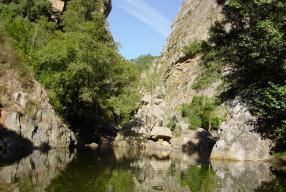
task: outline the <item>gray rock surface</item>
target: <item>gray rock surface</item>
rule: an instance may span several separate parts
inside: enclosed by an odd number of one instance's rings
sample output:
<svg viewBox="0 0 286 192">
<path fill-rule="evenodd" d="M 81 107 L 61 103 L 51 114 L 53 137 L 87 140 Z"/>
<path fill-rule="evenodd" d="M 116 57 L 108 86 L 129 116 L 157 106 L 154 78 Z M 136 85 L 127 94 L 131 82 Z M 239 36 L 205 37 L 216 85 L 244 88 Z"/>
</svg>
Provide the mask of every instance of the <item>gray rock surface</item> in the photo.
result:
<svg viewBox="0 0 286 192">
<path fill-rule="evenodd" d="M 3 105 L 0 109 L 0 129 L 3 131 L 10 131 L 31 142 L 34 147 L 39 147 L 48 146 L 53 148 L 56 147 L 67 147 L 73 144 L 76 144 L 75 134 L 64 124 L 60 118 L 58 118 L 50 103 L 46 92 L 39 83 L 31 79 L 26 82 L 15 72 L 7 70 L 0 77 L 0 84 L 3 88 L 0 98 L 0 103 Z M 18 142 L 19 140 L 10 139 L 9 142 Z M 18 144 L 19 147 L 23 148 L 19 142 Z M 10 145 L 7 142 L 6 145 Z"/>
<path fill-rule="evenodd" d="M 215 142 L 215 141 L 211 134 L 206 131 L 207 130 L 201 129 L 199 129 L 195 131 L 190 131 L 192 130 L 182 132 L 179 136 L 175 137 L 170 140 L 171 146 L 176 149 L 182 149 L 185 151 L 197 151 L 210 152 Z"/>
<path fill-rule="evenodd" d="M 255 117 L 251 115 L 246 106 L 240 99 L 235 99 L 230 105 L 229 116 L 227 120 L 221 125 L 219 133 L 220 137 L 214 147 L 212 152 L 211 157 L 215 159 L 245 160 L 255 160 L 253 161 L 261 160 L 265 160 L 270 158 L 270 152 L 272 144 L 270 140 L 266 139 L 262 139 L 260 135 L 254 131 L 255 128 L 253 124 L 255 123 L 256 119 Z"/>
<path fill-rule="evenodd" d="M 150 134 L 150 138 L 154 140 L 158 140 L 161 139 L 167 141 L 168 141 L 173 137 L 172 133 L 170 129 L 166 127 L 155 127 L 151 130 Z"/>
<path fill-rule="evenodd" d="M 184 103 L 190 103 L 194 95 L 199 94 L 191 88 L 200 71 L 199 64 L 201 60 L 200 56 L 190 59 L 180 60 L 185 57 L 184 52 L 185 46 L 190 44 L 195 41 L 206 40 L 208 37 L 209 29 L 214 22 L 222 18 L 220 6 L 217 5 L 216 0 L 185 0 L 182 5 L 172 25 L 172 31 L 168 38 L 161 56 L 158 60 L 155 61 L 150 70 L 143 74 L 142 78 L 146 81 L 148 81 L 151 86 L 145 90 L 142 90 L 143 95 L 142 100 L 142 104 L 135 117 L 141 121 L 140 125 L 136 126 L 134 130 L 146 135 L 151 131 L 153 127 L 167 127 L 168 123 L 175 117 L 179 117 L 177 122 L 180 122 L 180 114 L 177 109 Z M 216 94 L 215 90 L 218 84 L 203 92 L 206 95 L 211 96 Z"/>
</svg>

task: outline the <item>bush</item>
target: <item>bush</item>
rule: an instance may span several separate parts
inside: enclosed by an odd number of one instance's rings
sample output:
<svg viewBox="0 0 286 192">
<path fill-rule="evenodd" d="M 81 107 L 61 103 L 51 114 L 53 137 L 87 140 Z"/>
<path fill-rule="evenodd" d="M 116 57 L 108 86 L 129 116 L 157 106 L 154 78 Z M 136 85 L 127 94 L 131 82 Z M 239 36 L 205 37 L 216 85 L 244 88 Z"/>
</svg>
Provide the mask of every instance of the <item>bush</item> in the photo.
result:
<svg viewBox="0 0 286 192">
<path fill-rule="evenodd" d="M 177 123 L 175 118 L 171 118 L 168 120 L 167 127 L 170 128 L 171 131 L 175 131 L 176 127 L 176 123 Z"/>
<path fill-rule="evenodd" d="M 256 94 L 260 96 L 259 97 L 255 102 L 256 107 L 255 107 L 257 114 L 259 118 L 259 122 L 262 130 L 267 133 L 274 134 L 278 139 L 282 139 L 286 137 L 286 85 L 278 85 L 271 83 L 270 83 L 268 87 L 263 89 L 259 89 Z"/>
<path fill-rule="evenodd" d="M 138 70 L 142 72 L 148 70 L 149 68 L 152 64 L 158 57 L 157 56 L 153 56 L 150 54 L 146 54 L 148 55 L 140 55 L 140 56 L 136 58 L 131 60 L 131 62 L 133 62 Z"/>
<path fill-rule="evenodd" d="M 189 59 L 193 58 L 195 56 L 202 51 L 202 42 L 196 41 L 193 42 L 189 45 L 184 47 L 184 51 L 185 57 L 187 57 Z"/>
<path fill-rule="evenodd" d="M 223 20 L 216 23 L 211 29 L 209 43 L 211 47 L 208 52 L 212 52 L 213 59 L 222 61 L 228 67 L 232 69 L 231 73 L 227 74 L 226 79 L 230 86 L 224 95 L 226 99 L 230 99 L 239 94 L 247 92 L 248 93 L 247 99 L 257 113 L 259 119 L 258 128 L 271 137 L 279 140 L 286 139 L 286 130 L 285 101 L 286 71 L 285 67 L 286 55 L 286 35 L 285 31 L 286 27 L 285 18 L 286 4 L 284 0 L 251 0 L 247 1 L 241 0 L 224 0 L 218 2 L 222 7 L 224 16 Z M 228 29 L 224 28 L 227 24 Z"/>
<path fill-rule="evenodd" d="M 191 130 L 192 129 L 196 129 L 200 127 L 205 129 L 208 130 L 214 129 L 218 129 L 221 123 L 225 120 L 226 116 L 226 113 L 221 114 L 218 104 L 217 100 L 213 98 L 209 98 L 204 96 L 194 96 L 193 101 L 189 104 L 183 104 L 181 109 L 182 117 L 188 118 Z"/>
<path fill-rule="evenodd" d="M 196 77 L 195 81 L 192 86 L 192 88 L 196 90 L 200 90 L 206 88 L 216 82 L 220 79 L 221 79 L 220 70 L 220 63 L 218 62 L 208 62 L 207 65 L 201 65 L 201 70 L 202 72 Z"/>
</svg>

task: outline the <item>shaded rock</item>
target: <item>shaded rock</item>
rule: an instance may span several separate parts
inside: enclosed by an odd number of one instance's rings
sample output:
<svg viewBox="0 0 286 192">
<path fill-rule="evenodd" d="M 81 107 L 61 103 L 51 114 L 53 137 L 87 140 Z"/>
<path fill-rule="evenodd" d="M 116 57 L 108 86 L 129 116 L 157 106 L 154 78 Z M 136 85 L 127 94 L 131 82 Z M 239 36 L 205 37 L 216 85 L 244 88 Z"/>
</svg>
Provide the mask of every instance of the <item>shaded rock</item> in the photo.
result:
<svg viewBox="0 0 286 192">
<path fill-rule="evenodd" d="M 173 136 L 171 130 L 169 128 L 163 127 L 154 127 L 150 133 L 150 137 L 151 139 L 156 140 L 163 139 L 161 140 L 169 141 L 172 137 Z"/>
<path fill-rule="evenodd" d="M 252 160 L 256 161 L 259 160 L 265 160 L 270 158 L 270 152 L 272 144 L 270 140 L 262 138 L 259 134 L 254 132 L 255 127 L 254 126 L 256 119 L 255 117 L 251 115 L 246 106 L 243 102 L 236 98 L 230 105 L 229 116 L 227 120 L 220 127 L 219 133 L 220 137 L 213 149 L 211 156 L 211 158 L 220 159 L 243 160 Z"/>
<path fill-rule="evenodd" d="M 179 149 L 183 149 L 185 151 L 199 151 L 210 152 L 215 142 L 215 141 L 211 134 L 205 130 L 200 128 L 201 129 L 199 129 L 195 131 L 191 131 L 191 130 L 183 132 L 182 133 L 179 137 L 172 138 L 170 141 L 171 144 L 173 148 Z"/>
</svg>

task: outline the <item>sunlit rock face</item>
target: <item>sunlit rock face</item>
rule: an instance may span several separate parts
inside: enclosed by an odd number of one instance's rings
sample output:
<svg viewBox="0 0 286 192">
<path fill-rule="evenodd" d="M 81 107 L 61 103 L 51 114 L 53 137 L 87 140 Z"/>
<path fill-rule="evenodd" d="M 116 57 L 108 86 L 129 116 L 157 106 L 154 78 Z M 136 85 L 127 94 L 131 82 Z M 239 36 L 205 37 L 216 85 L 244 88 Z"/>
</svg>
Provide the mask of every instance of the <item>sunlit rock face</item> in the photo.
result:
<svg viewBox="0 0 286 192">
<path fill-rule="evenodd" d="M 68 147 L 77 143 L 74 134 L 63 122 L 56 114 L 49 101 L 48 95 L 42 86 L 35 80 L 20 76 L 19 74 L 11 70 L 4 69 L 0 71 L 1 75 L 0 76 L 1 92 L 0 101 L 1 105 L 0 110 L 0 131 L 14 133 L 15 137 L 10 137 L 11 134 L 6 137 L 2 134 L 0 138 L 0 144 L 1 146 L 0 151 L 24 150 L 32 147 L 24 144 L 28 142 L 21 142 L 27 140 L 34 147 Z"/>
<path fill-rule="evenodd" d="M 219 83 L 214 84 L 212 87 L 199 93 L 192 89 L 192 86 L 196 78 L 200 72 L 199 64 L 201 60 L 200 56 L 190 59 L 181 59 L 185 57 L 184 50 L 186 46 L 193 42 L 207 39 L 210 27 L 216 21 L 222 19 L 221 10 L 220 6 L 216 4 L 216 0 L 185 0 L 182 5 L 172 25 L 172 31 L 168 38 L 161 56 L 154 64 L 151 69 L 150 73 L 143 75 L 147 82 L 154 82 L 151 89 L 147 89 L 143 91 L 143 96 L 141 100 L 142 104 L 135 116 L 137 123 L 134 124 L 134 130 L 143 135 L 149 135 L 154 127 L 167 127 L 172 118 L 177 124 L 176 130 L 183 129 L 188 129 L 178 109 L 183 103 L 191 103 L 193 96 L 200 94 L 210 96 L 216 95 L 217 94 L 215 90 Z M 177 148 L 182 148 L 182 146 L 173 146 Z"/>
<path fill-rule="evenodd" d="M 63 12 L 65 4 L 65 1 L 61 0 L 51 0 L 53 11 L 54 12 L 61 12 L 59 13 Z"/>
<path fill-rule="evenodd" d="M 220 137 L 215 145 L 211 154 L 211 158 L 219 159 L 240 160 L 251 160 L 255 161 L 260 160 L 265 160 L 270 158 L 270 154 L 272 143 L 269 139 L 262 139 L 260 135 L 254 132 L 255 128 L 254 123 L 255 125 L 256 117 L 252 116 L 245 104 L 241 100 L 237 99 L 231 103 L 229 112 L 229 116 L 227 120 L 220 127 Z"/>
<path fill-rule="evenodd" d="M 61 173 L 72 160 L 74 155 L 70 153 L 68 149 L 62 149 L 58 150 L 51 150 L 43 154 L 41 151 L 35 151 L 29 156 L 13 164 L 5 166 L 0 166 L 0 190 L 2 189 L 5 191 L 28 191 L 43 192 L 50 184 L 52 180 Z"/>
<path fill-rule="evenodd" d="M 171 140 L 171 144 L 172 148 L 182 148 L 193 133 L 188 130 L 187 121 L 181 114 L 180 108 L 183 104 L 192 102 L 194 96 L 217 97 L 223 90 L 218 88 L 222 85 L 222 81 L 218 79 L 213 81 L 210 85 L 200 90 L 194 89 L 195 81 L 202 73 L 202 54 L 198 54 L 192 58 L 187 58 L 184 51 L 187 46 L 197 41 L 207 40 L 209 36 L 209 32 L 211 27 L 215 22 L 223 20 L 222 8 L 217 4 L 217 0 L 185 0 L 181 8 L 172 25 L 172 31 L 167 40 L 165 47 L 161 56 L 153 65 L 150 70 L 143 75 L 143 78 L 152 85 L 143 90 L 142 104 L 135 116 L 136 120 L 133 130 L 138 133 L 143 135 L 148 136 L 154 127 L 167 127 L 170 123 L 174 132 L 174 136 Z M 259 134 L 253 132 L 254 126 L 248 123 L 255 123 L 255 118 L 250 113 L 242 99 L 236 104 L 232 104 L 238 101 L 233 101 L 228 103 L 224 103 L 223 107 L 227 108 L 230 113 L 226 121 L 220 128 L 219 140 L 215 146 L 212 156 L 213 158 L 243 160 L 261 160 L 268 159 L 271 146 L 271 141 L 262 139 Z M 213 142 L 208 149 L 212 151 Z M 192 151 L 192 146 L 188 148 Z M 202 146 L 200 143 L 197 148 Z"/>
</svg>

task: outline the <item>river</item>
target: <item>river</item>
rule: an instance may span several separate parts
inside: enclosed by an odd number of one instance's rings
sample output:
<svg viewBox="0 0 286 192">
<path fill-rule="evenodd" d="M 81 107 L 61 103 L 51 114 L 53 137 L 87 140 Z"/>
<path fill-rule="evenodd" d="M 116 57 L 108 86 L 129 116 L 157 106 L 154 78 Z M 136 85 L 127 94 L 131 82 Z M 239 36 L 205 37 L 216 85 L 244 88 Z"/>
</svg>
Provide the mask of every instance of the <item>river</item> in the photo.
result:
<svg viewBox="0 0 286 192">
<path fill-rule="evenodd" d="M 263 192 L 269 191 L 273 192 L 277 191 L 281 192 L 286 191 L 286 172 L 273 167 L 271 164 L 263 162 L 216 161 L 207 159 L 205 155 L 195 153 L 189 154 L 178 152 L 130 150 L 119 148 L 112 149 L 108 148 L 93 150 L 85 150 L 72 153 L 65 149 L 59 150 L 51 150 L 47 152 L 34 151 L 32 154 L 20 160 L 12 162 L 7 162 L 0 164 L 0 192 L 4 191 L 23 192 L 42 192 L 44 191 L 53 192 L 150 192 L 154 191 L 175 192 L 221 192 L 245 192 L 252 191 Z"/>
</svg>

